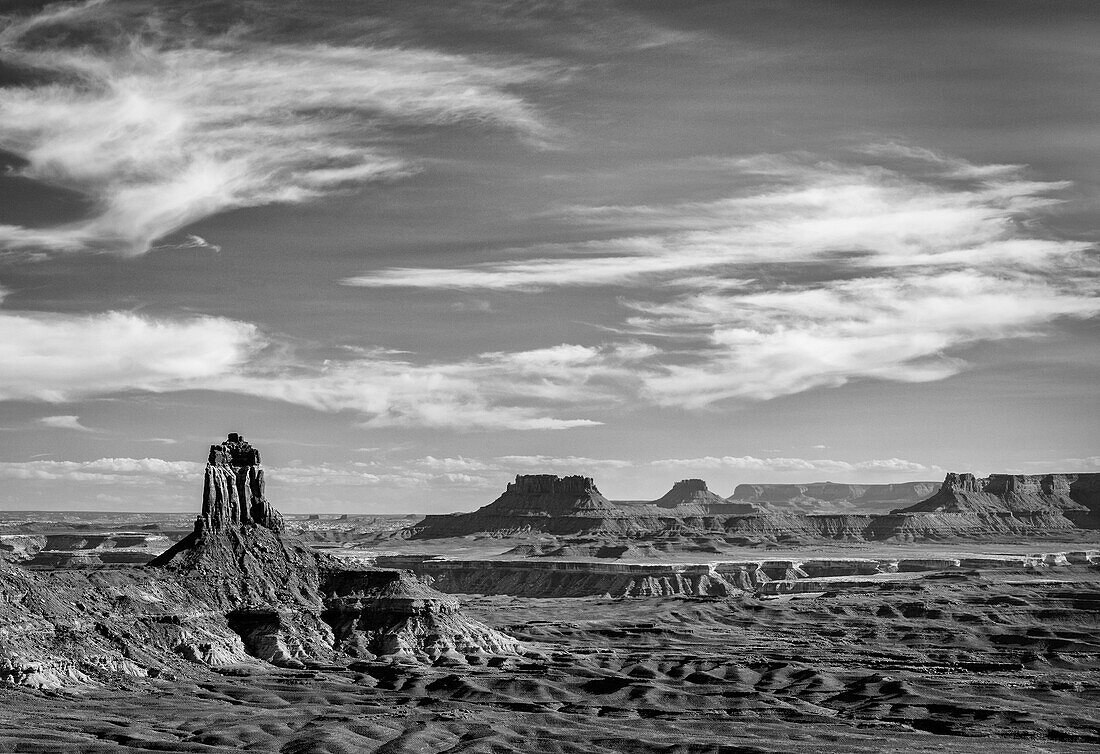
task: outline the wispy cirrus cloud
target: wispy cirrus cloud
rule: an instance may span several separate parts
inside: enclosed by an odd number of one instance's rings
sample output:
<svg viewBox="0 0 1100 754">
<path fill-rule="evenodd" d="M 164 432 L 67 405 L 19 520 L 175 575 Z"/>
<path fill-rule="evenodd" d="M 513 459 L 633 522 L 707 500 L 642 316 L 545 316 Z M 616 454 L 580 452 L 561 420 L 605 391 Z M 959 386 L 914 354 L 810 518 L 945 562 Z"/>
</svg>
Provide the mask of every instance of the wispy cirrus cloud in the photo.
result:
<svg viewBox="0 0 1100 754">
<path fill-rule="evenodd" d="M 535 141 L 545 139 L 549 130 L 532 107 L 509 88 L 546 77 L 548 69 L 528 63 L 483 59 L 407 47 L 389 47 L 361 42 L 344 44 L 270 41 L 249 34 L 240 23 L 215 32 L 170 16 L 171 10 L 132 1 L 96 1 L 53 7 L 29 17 L 9 17 L 0 32 L 0 54 L 9 65 L 38 74 L 22 86 L 5 88 L 0 99 L 0 147 L 27 161 L 15 174 L 81 192 L 93 206 L 88 218 L 42 227 L 0 225 L 0 248 L 57 251 L 97 250 L 132 256 L 147 251 L 155 240 L 209 215 L 239 207 L 306 201 L 355 184 L 404 176 L 418 169 L 415 160 L 393 145 L 394 129 L 472 124 L 510 130 Z"/>
<path fill-rule="evenodd" d="M 695 458 L 675 458 L 652 461 L 650 465 L 662 467 L 679 467 L 702 470 L 741 470 L 759 472 L 803 472 L 812 473 L 887 472 L 942 474 L 944 470 L 939 467 L 898 458 L 874 459 L 853 462 L 833 459 L 809 459 L 790 457 L 720 456 L 707 456 Z"/>
<path fill-rule="evenodd" d="M 327 412 L 350 411 L 360 415 L 366 427 L 425 426 L 457 430 L 476 429 L 565 429 L 597 425 L 601 422 L 586 418 L 559 418 L 553 415 L 560 409 L 599 405 L 618 399 L 619 382 L 628 379 L 634 351 L 627 347 L 592 348 L 563 346 L 526 351 L 485 353 L 469 359 L 449 362 L 417 362 L 401 355 L 382 352 L 344 361 L 329 361 L 310 369 L 255 371 L 221 379 L 218 389 L 302 405 Z"/>
<path fill-rule="evenodd" d="M 644 391 L 659 404 L 698 407 L 733 398 L 763 400 L 823 386 L 838 386 L 854 379 L 867 378 L 906 382 L 942 380 L 963 370 L 967 363 L 951 351 L 972 343 L 1041 335 L 1056 318 L 1094 316 L 1100 309 L 1100 301 L 1089 292 L 1030 275 L 989 274 L 971 269 L 933 274 L 908 274 L 786 286 L 767 291 L 711 292 L 685 296 L 664 304 L 632 303 L 638 313 L 628 319 L 629 325 L 643 331 L 702 338 L 703 342 L 684 363 L 668 365 L 644 374 Z"/>
<path fill-rule="evenodd" d="M 347 285 L 374 288 L 410 288 L 518 290 L 611 285 L 643 288 L 656 281 L 674 285 L 695 283 L 704 272 L 725 279 L 727 284 L 743 282 L 746 270 L 768 265 L 824 262 L 843 270 L 860 271 L 913 267 L 960 268 L 1000 264 L 1039 270 L 1073 261 L 1090 247 L 1086 243 L 1043 236 L 1027 227 L 1038 211 L 1059 203 L 1056 193 L 1069 187 L 1065 182 L 1030 180 L 1021 166 L 981 166 L 915 149 L 907 160 L 922 158 L 923 173 L 879 166 L 770 155 L 709 161 L 706 170 L 726 172 L 735 191 L 724 199 L 666 205 L 574 207 L 561 211 L 564 216 L 603 231 L 619 231 L 622 235 L 605 240 L 502 250 L 508 260 L 458 268 L 388 268 L 344 280 Z M 899 155 L 901 146 L 875 151 L 875 155 Z"/>
<path fill-rule="evenodd" d="M 0 398 L 60 401 L 115 392 L 210 389 L 300 405 L 324 412 L 346 412 L 363 426 L 465 429 L 568 429 L 599 424 L 596 413 L 627 404 L 700 409 L 732 401 L 758 401 L 862 379 L 917 382 L 945 379 L 966 369 L 963 350 L 974 344 L 1046 335 L 1062 321 L 1100 314 L 1100 272 L 1094 251 L 1081 242 L 1062 239 L 1043 229 L 1042 217 L 1065 184 L 1030 180 L 1019 166 L 978 165 L 892 144 L 869 151 L 893 167 L 771 157 L 717 161 L 717 168 L 742 177 L 736 195 L 723 200 L 650 207 L 574 209 L 574 216 L 596 227 L 632 229 L 630 235 L 558 249 L 563 255 L 450 269 L 380 271 L 350 282 L 362 286 L 479 287 L 528 290 L 554 286 L 628 286 L 634 297 L 618 299 L 626 313 L 612 329 L 619 337 L 599 345 L 562 344 L 524 350 L 487 352 L 445 360 L 389 351 L 362 352 L 318 362 L 285 348 L 274 358 L 263 349 L 277 339 L 246 323 L 214 318 L 158 321 L 132 313 L 83 316 L 0 313 L 0 332 L 11 334 L 0 346 Z"/>
<path fill-rule="evenodd" d="M 1045 231 L 1042 214 L 1060 204 L 1065 182 L 1034 180 L 1018 165 L 982 165 L 897 143 L 885 143 L 853 153 L 849 162 L 824 160 L 806 155 L 703 160 L 703 169 L 727 174 L 732 188 L 726 198 L 666 205 L 570 208 L 564 215 L 614 237 L 581 243 L 503 250 L 504 261 L 454 268 L 387 268 L 346 280 L 345 284 L 370 288 L 472 289 L 537 291 L 563 287 L 619 287 L 633 291 L 634 299 L 619 299 L 630 312 L 615 329 L 653 348 L 636 359 L 637 394 L 647 403 L 696 409 L 731 400 L 762 400 L 860 379 L 918 382 L 945 379 L 967 368 L 960 351 L 976 343 L 1045 335 L 1062 320 L 1090 318 L 1100 312 L 1100 268 L 1093 246 Z"/>
</svg>

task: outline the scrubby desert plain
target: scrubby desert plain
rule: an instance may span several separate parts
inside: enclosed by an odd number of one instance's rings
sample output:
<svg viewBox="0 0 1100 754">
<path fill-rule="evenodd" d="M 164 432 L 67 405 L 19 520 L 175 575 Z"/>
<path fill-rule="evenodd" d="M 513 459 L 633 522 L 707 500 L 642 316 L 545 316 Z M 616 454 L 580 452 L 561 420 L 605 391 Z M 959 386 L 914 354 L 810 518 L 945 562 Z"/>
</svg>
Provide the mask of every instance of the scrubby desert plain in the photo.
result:
<svg viewBox="0 0 1100 754">
<path fill-rule="evenodd" d="M 1044 525 L 1063 513 L 1090 520 L 1094 476 L 946 480 L 937 494 L 966 507 L 970 530 L 934 540 L 871 541 L 854 533 L 807 534 L 807 517 L 719 499 L 701 480 L 685 480 L 653 503 L 613 503 L 584 477 L 520 476 L 497 500 L 473 513 L 426 519 L 403 516 L 281 516 L 263 497 L 263 469 L 240 461 L 231 442 L 211 449 L 199 518 L 193 531 L 176 516 L 4 514 L 0 648 L 0 752 L 186 751 L 359 752 L 483 752 L 1090 751 L 1100 744 L 1100 555 L 1094 530 L 1071 525 L 1014 537 L 973 530 L 974 521 L 1021 521 L 1027 516 L 977 511 L 980 506 L 1045 506 Z M 932 510 L 907 514 L 925 528 L 962 515 Z M 483 525 L 499 527 L 455 536 L 448 529 Z"/>
</svg>

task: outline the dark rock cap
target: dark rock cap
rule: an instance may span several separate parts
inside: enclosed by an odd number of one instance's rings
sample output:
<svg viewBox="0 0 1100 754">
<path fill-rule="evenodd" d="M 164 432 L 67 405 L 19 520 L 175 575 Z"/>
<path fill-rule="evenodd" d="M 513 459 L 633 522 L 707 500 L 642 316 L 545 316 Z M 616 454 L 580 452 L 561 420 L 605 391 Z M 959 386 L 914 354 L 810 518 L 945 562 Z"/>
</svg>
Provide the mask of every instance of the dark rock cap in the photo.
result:
<svg viewBox="0 0 1100 754">
<path fill-rule="evenodd" d="M 238 433 L 229 433 L 226 441 L 220 444 L 211 446 L 208 460 L 208 464 L 238 467 L 251 466 L 259 466 L 261 462 L 259 452 L 255 449 Z"/>
</svg>

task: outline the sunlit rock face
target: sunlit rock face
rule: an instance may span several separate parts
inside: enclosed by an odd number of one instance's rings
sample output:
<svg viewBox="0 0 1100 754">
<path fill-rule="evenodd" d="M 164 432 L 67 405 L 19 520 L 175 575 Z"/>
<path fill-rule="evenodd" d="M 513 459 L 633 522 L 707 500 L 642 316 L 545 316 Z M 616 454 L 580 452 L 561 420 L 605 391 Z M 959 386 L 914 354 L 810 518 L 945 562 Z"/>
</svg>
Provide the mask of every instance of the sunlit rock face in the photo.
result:
<svg viewBox="0 0 1100 754">
<path fill-rule="evenodd" d="M 701 479 L 686 479 L 675 483 L 671 489 L 662 497 L 654 501 L 655 505 L 664 508 L 674 508 L 684 505 L 722 505 L 726 503 L 725 499 L 709 490 L 705 481 Z"/>
<path fill-rule="evenodd" d="M 921 501 L 935 493 L 939 486 L 935 481 L 883 484 L 840 484 L 829 482 L 802 484 L 738 484 L 729 500 L 750 502 L 767 509 L 786 510 L 793 512 L 826 512 L 883 513 Z"/>
<path fill-rule="evenodd" d="M 259 454 L 238 435 L 230 435 L 227 441 L 211 448 L 203 484 L 203 506 L 192 533 L 144 567 L 92 571 L 63 568 L 31 572 L 0 560 L 0 683 L 46 688 L 117 682 L 118 677 L 202 677 L 210 666 L 270 664 L 290 668 L 342 666 L 352 661 L 394 656 L 420 663 L 484 662 L 484 657 L 523 651 L 516 640 L 464 615 L 457 600 L 439 593 L 408 572 L 355 566 L 315 551 L 284 530 L 282 516 L 265 500 Z"/>
<path fill-rule="evenodd" d="M 1026 513 L 1057 512 L 1076 515 L 1095 515 L 1100 508 L 1100 473 L 1027 475 L 994 474 L 982 479 L 968 473 L 949 473 L 936 494 L 897 513 Z"/>
<path fill-rule="evenodd" d="M 205 471 L 202 512 L 196 524 L 196 532 L 203 530 L 221 531 L 231 527 L 254 524 L 279 532 L 283 531 L 284 525 L 280 514 L 267 502 L 264 492 L 264 472 L 260 465 L 260 453 L 236 433 L 231 433 L 225 442 L 211 446 Z"/>
<path fill-rule="evenodd" d="M 462 536 L 483 531 L 510 532 L 540 531 L 549 533 L 564 534 L 593 531 L 613 531 L 625 533 L 637 523 L 635 516 L 609 500 L 600 492 L 591 477 L 575 476 L 560 477 L 553 475 L 519 475 L 496 500 L 472 513 L 428 516 L 409 533 L 416 538 Z"/>
</svg>

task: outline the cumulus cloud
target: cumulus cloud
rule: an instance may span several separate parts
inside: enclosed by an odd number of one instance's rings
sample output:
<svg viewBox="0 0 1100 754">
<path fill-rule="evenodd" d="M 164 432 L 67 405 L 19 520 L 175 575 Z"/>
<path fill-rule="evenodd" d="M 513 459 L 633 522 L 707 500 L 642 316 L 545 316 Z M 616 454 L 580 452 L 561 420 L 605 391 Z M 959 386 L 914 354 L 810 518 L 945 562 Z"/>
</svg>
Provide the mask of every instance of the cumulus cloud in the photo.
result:
<svg viewBox="0 0 1100 754">
<path fill-rule="evenodd" d="M 119 485 L 156 486 L 170 482 L 189 481 L 202 473 L 203 464 L 181 461 L 170 461 L 154 458 L 103 458 L 89 461 L 36 460 L 20 462 L 0 462 L 0 479 L 14 480 L 63 481 Z"/>
<path fill-rule="evenodd" d="M 624 369 L 632 347 L 593 349 L 564 346 L 517 352 L 488 353 L 465 361 L 418 364 L 390 352 L 374 352 L 345 361 L 327 361 L 314 365 L 299 355 L 284 353 L 277 360 L 260 356 L 268 341 L 253 325 L 223 318 L 156 319 L 133 313 L 113 312 L 101 315 L 55 315 L 25 312 L 1 312 L 0 317 L 0 400 L 70 401 L 85 397 L 132 391 L 161 392 L 200 389 L 234 393 L 305 406 L 324 412 L 352 412 L 369 426 L 426 426 L 459 429 L 561 429 L 596 425 L 594 419 L 554 417 L 546 405 L 607 401 L 607 381 Z"/>
<path fill-rule="evenodd" d="M 42 417 L 37 420 L 37 424 L 50 428 L 65 429 L 87 432 L 94 431 L 80 423 L 78 416 L 72 415 L 57 415 L 53 416 Z"/>
<path fill-rule="evenodd" d="M 61 402 L 96 395 L 135 390 L 158 392 L 191 388 L 241 367 L 264 342 L 253 325 L 222 318 L 157 319 L 131 313 L 113 312 L 100 315 L 68 315 L 25 312 L 0 312 L 0 400 L 34 400 Z"/>
<path fill-rule="evenodd" d="M 170 16 L 171 9 L 120 0 L 51 8 L 27 18 L 9 18 L 0 33 L 0 50 L 9 64 L 38 72 L 40 78 L 23 86 L 6 88 L 0 98 L 0 147 L 27 161 L 16 174 L 83 193 L 93 205 L 90 217 L 44 228 L 0 225 L 0 247 L 68 251 L 92 249 L 131 255 L 146 252 L 155 240 L 211 214 L 239 207 L 306 201 L 361 182 L 402 177 L 417 169 L 413 160 L 391 147 L 393 129 L 471 123 L 512 130 L 536 141 L 545 138 L 547 129 L 533 109 L 509 88 L 545 76 L 545 68 L 525 63 L 480 59 L 422 49 L 361 44 L 279 43 L 252 36 L 239 24 L 215 34 Z"/>
<path fill-rule="evenodd" d="M 348 360 L 311 363 L 301 354 L 276 348 L 276 357 L 261 352 L 272 343 L 253 325 L 223 318 L 158 319 L 134 313 L 112 312 L 100 315 L 68 315 L 0 311 L 0 400 L 36 400 L 56 403 L 131 391 L 160 392 L 201 389 L 240 394 L 299 405 L 325 412 L 350 412 L 367 426 L 424 426 L 468 430 L 495 429 L 564 429 L 597 425 L 592 418 L 557 418 L 555 406 L 605 405 L 615 399 L 615 381 L 626 379 L 632 361 L 642 349 L 631 343 L 601 349 L 566 345 L 516 352 L 491 352 L 461 361 L 417 363 L 395 352 L 373 351 Z M 76 428 L 74 417 L 53 417 L 49 426 Z"/>
</svg>

